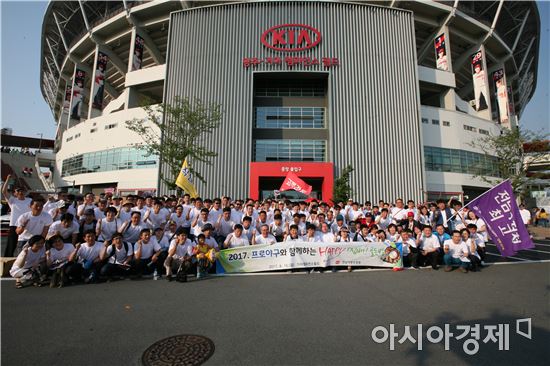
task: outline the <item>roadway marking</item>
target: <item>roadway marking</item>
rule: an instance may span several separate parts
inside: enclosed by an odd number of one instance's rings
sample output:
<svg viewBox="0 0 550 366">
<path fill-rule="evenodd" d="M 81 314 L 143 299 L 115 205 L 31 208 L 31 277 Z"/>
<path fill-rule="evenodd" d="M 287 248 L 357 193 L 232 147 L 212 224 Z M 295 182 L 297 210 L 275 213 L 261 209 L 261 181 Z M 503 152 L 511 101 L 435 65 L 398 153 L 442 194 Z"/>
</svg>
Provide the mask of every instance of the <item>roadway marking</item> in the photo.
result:
<svg viewBox="0 0 550 366">
<path fill-rule="evenodd" d="M 545 254 L 549 254 L 550 256 L 550 251 L 543 251 L 531 249 L 522 249 L 519 251 L 531 251 Z M 490 245 L 496 247 L 496 245 L 487 243 L 487 245 Z"/>
<path fill-rule="evenodd" d="M 516 259 L 522 261 L 524 261 L 535 262 L 527 259 L 526 259 L 515 257 L 513 257 L 509 256 L 511 257 L 506 257 L 504 258 L 509 258 Z M 490 255 L 500 257 L 503 257 L 499 254 L 496 254 L 488 252 L 484 253 Z"/>
</svg>

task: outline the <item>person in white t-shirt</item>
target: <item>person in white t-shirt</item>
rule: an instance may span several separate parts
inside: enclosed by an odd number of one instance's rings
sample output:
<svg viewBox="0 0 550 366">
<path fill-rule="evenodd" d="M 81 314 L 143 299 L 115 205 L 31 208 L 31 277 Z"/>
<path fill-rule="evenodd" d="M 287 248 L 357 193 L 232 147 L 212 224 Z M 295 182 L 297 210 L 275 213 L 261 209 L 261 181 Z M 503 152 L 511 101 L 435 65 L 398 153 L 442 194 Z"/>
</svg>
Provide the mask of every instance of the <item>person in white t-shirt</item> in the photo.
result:
<svg viewBox="0 0 550 366">
<path fill-rule="evenodd" d="M 399 198 L 398 198 L 395 203 L 396 206 L 391 209 L 391 217 L 394 224 L 399 225 L 402 221 L 406 219 L 406 214 L 407 216 L 408 209 L 404 207 L 403 199 Z"/>
<path fill-rule="evenodd" d="M 276 239 L 273 235 L 269 233 L 269 225 L 265 224 L 262 224 L 260 228 L 260 234 L 252 237 L 252 245 L 261 244 L 267 244 L 271 245 L 277 243 Z"/>
<path fill-rule="evenodd" d="M 404 267 L 410 267 L 416 269 L 418 268 L 417 263 L 418 251 L 416 241 L 412 237 L 412 232 L 408 229 L 404 229 L 400 235 L 400 241 L 402 245 L 403 263 Z"/>
<path fill-rule="evenodd" d="M 467 229 L 470 237 L 475 244 L 475 253 L 469 253 L 476 256 L 480 259 L 480 267 L 485 264 L 486 254 L 486 241 L 483 235 L 480 233 L 478 231 L 477 225 L 472 223 L 467 225 Z"/>
<path fill-rule="evenodd" d="M 452 266 L 455 265 L 459 266 L 461 272 L 466 273 L 468 272 L 468 267 L 470 262 L 468 258 L 469 252 L 467 245 L 463 241 L 460 232 L 455 229 L 452 233 L 452 237 L 444 242 L 444 253 L 443 259 L 445 266 L 445 272 L 449 272 L 452 270 Z"/>
<path fill-rule="evenodd" d="M 105 213 L 105 217 L 101 219 L 98 219 L 96 226 L 96 234 L 98 238 L 98 241 L 110 241 L 113 235 L 118 232 L 124 222 L 116 218 L 117 214 L 116 208 L 112 207 L 108 207 Z"/>
<path fill-rule="evenodd" d="M 144 228 L 141 223 L 141 214 L 138 210 L 132 213 L 130 221 L 125 222 L 120 228 L 119 232 L 123 234 L 123 240 L 133 245 L 139 240 L 140 234 Z"/>
<path fill-rule="evenodd" d="M 187 234 L 183 228 L 178 228 L 176 232 L 175 238 L 171 241 L 167 257 L 164 263 L 167 278 L 170 282 L 174 278 L 171 276 L 175 273 L 177 282 L 187 282 L 187 274 L 192 267 L 193 263 L 195 244 L 189 239 Z"/>
<path fill-rule="evenodd" d="M 30 211 L 31 198 L 26 197 L 24 188 L 20 187 L 15 187 L 13 195 L 7 190 L 11 179 L 11 175 L 7 175 L 6 179 L 2 188 L 2 194 L 7 201 L 10 208 L 10 218 L 9 227 L 8 242 L 4 252 L 4 257 L 12 257 L 17 246 L 18 236 L 16 232 L 18 219 L 22 214 Z"/>
<path fill-rule="evenodd" d="M 151 229 L 160 228 L 161 226 L 163 229 L 169 219 L 171 213 L 167 209 L 163 207 L 163 203 L 159 200 L 156 200 L 153 205 L 152 209 L 147 211 L 143 220 Z"/>
<path fill-rule="evenodd" d="M 248 238 L 243 235 L 242 236 L 243 228 L 241 224 L 236 224 L 238 225 L 235 225 L 233 233 L 229 234 L 224 242 L 224 248 L 233 248 L 246 246 L 250 245 L 250 242 Z"/>
<path fill-rule="evenodd" d="M 76 249 L 70 257 L 70 262 L 75 262 L 69 266 L 67 272 L 69 279 L 78 281 L 84 278 L 85 283 L 95 283 L 98 278 L 98 274 L 101 267 L 101 253 L 104 248 L 103 244 L 96 241 L 95 229 L 91 229 L 84 232 L 84 243 L 80 243 L 76 245 Z"/>
<path fill-rule="evenodd" d="M 84 196 L 84 202 L 78 206 L 77 211 L 77 217 L 81 219 L 84 215 L 86 210 L 91 209 L 95 211 L 96 207 L 94 204 L 94 195 L 93 193 L 89 193 Z"/>
<path fill-rule="evenodd" d="M 438 265 L 439 255 L 441 247 L 438 239 L 432 232 L 432 227 L 425 225 L 422 230 L 422 235 L 419 235 L 417 239 L 417 246 L 420 250 L 419 261 L 421 264 L 426 265 L 428 261 L 431 265 L 432 269 L 436 270 L 439 268 Z"/>
<path fill-rule="evenodd" d="M 392 216 L 389 215 L 389 212 L 387 208 L 383 208 L 380 215 L 375 219 L 375 224 L 382 230 L 386 230 L 388 226 L 392 223 Z M 398 212 L 403 212 L 403 215 L 407 214 L 406 213 L 402 208 L 402 210 Z"/>
<path fill-rule="evenodd" d="M 186 218 L 184 214 L 184 209 L 182 205 L 177 205 L 179 206 L 176 206 L 175 212 L 170 215 L 170 221 L 176 223 L 176 227 L 179 228 L 179 227 L 183 227 L 186 222 Z"/>
<path fill-rule="evenodd" d="M 16 279 L 15 288 L 22 288 L 31 283 L 41 284 L 41 279 L 46 273 L 45 241 L 43 237 L 39 235 L 34 235 L 29 239 L 27 244 L 22 249 L 12 266 L 10 270 L 10 275 Z"/>
<path fill-rule="evenodd" d="M 327 222 L 323 222 L 321 225 L 321 231 L 319 235 L 321 241 L 327 243 L 332 243 L 336 241 L 336 236 L 331 232 L 329 224 Z"/>
<path fill-rule="evenodd" d="M 153 273 L 156 268 L 158 272 L 158 267 L 164 264 L 158 260 L 162 248 L 154 236 L 152 237 L 149 229 L 142 229 L 140 233 L 140 239 L 135 243 L 134 250 L 135 251 L 134 258 L 135 267 L 138 277 L 144 274 L 148 274 Z"/>
<path fill-rule="evenodd" d="M 117 232 L 112 235 L 111 240 L 104 242 L 105 249 L 101 255 L 101 259 L 104 263 L 100 271 L 100 278 L 106 278 L 108 282 L 115 276 L 123 277 L 130 273 L 131 263 L 133 256 L 133 246 L 130 244 L 123 241 L 123 235 Z"/>
<path fill-rule="evenodd" d="M 282 242 L 284 238 L 285 226 L 283 222 L 283 218 L 282 214 L 276 214 L 275 213 L 273 222 L 269 225 L 269 232 L 276 238 L 277 242 Z"/>
<path fill-rule="evenodd" d="M 460 232 L 462 240 L 466 245 L 469 251 L 468 258 L 470 262 L 469 270 L 476 273 L 482 265 L 481 262 L 481 258 L 478 252 L 479 244 L 484 243 L 480 236 L 473 230 L 471 233 L 468 228 L 463 228 Z"/>
<path fill-rule="evenodd" d="M 39 235 L 45 238 L 47 235 L 49 228 L 53 221 L 50 215 L 43 211 L 44 199 L 40 197 L 31 200 L 30 211 L 20 215 L 17 221 L 17 227 L 16 232 L 19 236 L 15 252 L 15 256 L 19 254 L 23 247 L 30 238 L 35 235 Z"/>
<path fill-rule="evenodd" d="M 522 220 L 525 226 L 531 224 L 531 213 L 530 211 L 526 209 L 524 204 L 520 204 L 520 214 L 522 218 Z"/>
<path fill-rule="evenodd" d="M 49 228 L 47 238 L 48 239 L 56 235 L 60 235 L 65 243 L 70 243 L 74 245 L 76 244 L 80 228 L 78 224 L 74 219 L 73 215 L 69 213 L 66 213 L 61 216 L 60 220 L 53 223 Z"/>
<path fill-rule="evenodd" d="M 298 225 L 294 224 L 293 224 L 289 226 L 288 233 L 286 236 L 284 241 L 287 242 L 303 241 L 302 235 L 301 237 L 299 234 L 299 230 Z"/>
<path fill-rule="evenodd" d="M 55 235 L 50 238 L 51 248 L 46 253 L 46 257 L 48 269 L 48 273 L 50 276 L 50 288 L 62 288 L 67 282 L 68 276 L 69 260 L 72 254 L 75 250 L 74 244 L 65 243 L 63 239 L 60 235 Z"/>
</svg>

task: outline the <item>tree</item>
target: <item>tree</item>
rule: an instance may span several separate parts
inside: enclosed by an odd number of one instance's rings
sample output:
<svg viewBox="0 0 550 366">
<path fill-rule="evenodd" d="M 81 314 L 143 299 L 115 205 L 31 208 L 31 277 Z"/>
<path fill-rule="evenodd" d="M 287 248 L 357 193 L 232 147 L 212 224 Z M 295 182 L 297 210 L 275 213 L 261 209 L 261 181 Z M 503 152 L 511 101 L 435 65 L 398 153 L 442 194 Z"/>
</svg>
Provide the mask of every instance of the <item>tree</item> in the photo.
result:
<svg viewBox="0 0 550 366">
<path fill-rule="evenodd" d="M 352 194 L 352 189 L 350 185 L 350 175 L 354 170 L 351 165 L 347 165 L 341 172 L 340 176 L 334 181 L 333 200 L 336 203 L 341 201 L 345 202 Z"/>
<path fill-rule="evenodd" d="M 176 189 L 175 180 L 181 168 L 183 162 L 187 157 L 194 162 L 203 162 L 211 165 L 211 159 L 218 154 L 201 145 L 205 137 L 219 127 L 222 115 L 221 106 L 215 103 L 208 103 L 196 98 L 184 98 L 176 96 L 171 104 L 165 103 L 143 107 L 147 114 L 146 118 L 126 121 L 126 127 L 141 136 L 143 142 L 134 144 L 135 147 L 146 151 L 159 157 L 159 163 L 164 164 L 169 167 L 170 174 L 166 176 L 161 172 L 160 179 L 171 189 Z M 190 171 L 196 178 L 205 183 L 205 178 L 190 165 Z"/>
<path fill-rule="evenodd" d="M 476 164 L 476 173 L 474 176 L 491 185 L 495 185 L 505 180 L 509 179 L 513 188 L 515 193 L 522 197 L 527 193 L 526 190 L 532 180 L 539 177 L 539 173 L 528 172 L 533 165 L 539 164 L 548 159 L 548 143 L 546 134 L 540 133 L 518 128 L 504 129 L 500 135 L 493 136 L 489 135 L 472 142 L 470 146 L 482 150 L 487 158 L 493 155 L 496 159 L 488 159 L 484 162 L 480 162 Z"/>
</svg>

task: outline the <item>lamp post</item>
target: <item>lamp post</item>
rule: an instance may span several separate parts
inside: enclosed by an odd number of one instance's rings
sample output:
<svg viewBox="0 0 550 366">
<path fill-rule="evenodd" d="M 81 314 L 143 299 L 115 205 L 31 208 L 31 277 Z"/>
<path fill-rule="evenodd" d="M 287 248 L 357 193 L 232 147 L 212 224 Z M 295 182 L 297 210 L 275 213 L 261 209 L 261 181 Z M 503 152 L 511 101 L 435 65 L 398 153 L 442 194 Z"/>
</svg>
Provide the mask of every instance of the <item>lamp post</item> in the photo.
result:
<svg viewBox="0 0 550 366">
<path fill-rule="evenodd" d="M 36 134 L 40 136 L 38 151 L 39 152 L 41 152 L 41 146 L 43 137 L 43 133 L 38 133 Z"/>
</svg>

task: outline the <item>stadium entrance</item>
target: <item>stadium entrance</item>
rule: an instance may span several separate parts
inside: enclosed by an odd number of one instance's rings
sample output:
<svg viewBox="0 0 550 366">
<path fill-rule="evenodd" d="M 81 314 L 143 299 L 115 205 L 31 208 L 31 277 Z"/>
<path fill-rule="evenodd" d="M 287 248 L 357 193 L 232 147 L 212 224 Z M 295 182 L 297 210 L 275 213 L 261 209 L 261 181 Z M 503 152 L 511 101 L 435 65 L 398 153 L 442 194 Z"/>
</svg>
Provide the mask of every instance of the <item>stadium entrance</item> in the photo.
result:
<svg viewBox="0 0 550 366">
<path fill-rule="evenodd" d="M 250 186 L 249 196 L 254 199 L 275 198 L 276 194 L 288 173 L 292 172 L 307 183 L 313 187 L 311 194 L 307 196 L 295 191 L 286 191 L 278 193 L 276 198 L 295 200 L 305 200 L 309 198 L 321 199 L 326 201 L 332 199 L 334 179 L 333 163 L 289 162 L 254 162 L 250 164 Z"/>
</svg>

